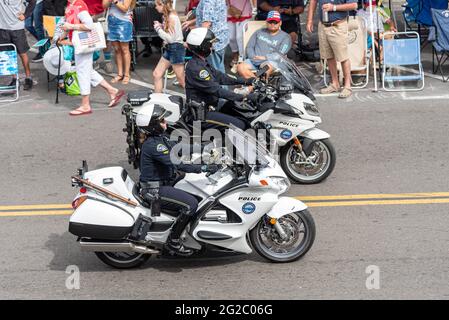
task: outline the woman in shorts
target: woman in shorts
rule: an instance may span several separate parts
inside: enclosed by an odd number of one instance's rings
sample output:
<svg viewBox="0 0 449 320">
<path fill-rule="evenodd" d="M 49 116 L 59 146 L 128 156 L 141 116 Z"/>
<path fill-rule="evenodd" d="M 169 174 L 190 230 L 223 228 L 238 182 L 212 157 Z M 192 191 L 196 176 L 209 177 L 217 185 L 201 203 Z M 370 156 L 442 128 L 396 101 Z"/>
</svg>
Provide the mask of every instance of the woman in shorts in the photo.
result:
<svg viewBox="0 0 449 320">
<path fill-rule="evenodd" d="M 172 0 L 156 0 L 155 3 L 157 11 L 163 15 L 163 21 L 162 25 L 159 21 L 154 21 L 154 29 L 164 41 L 164 49 L 163 54 L 153 72 L 154 83 L 155 87 L 154 91 L 157 93 L 161 93 L 163 88 L 163 77 L 166 70 L 167 70 L 171 65 L 175 73 L 180 86 L 184 89 L 185 85 L 184 67 L 185 49 L 183 43 L 183 34 L 180 20 L 176 12 L 173 8 Z"/>
</svg>

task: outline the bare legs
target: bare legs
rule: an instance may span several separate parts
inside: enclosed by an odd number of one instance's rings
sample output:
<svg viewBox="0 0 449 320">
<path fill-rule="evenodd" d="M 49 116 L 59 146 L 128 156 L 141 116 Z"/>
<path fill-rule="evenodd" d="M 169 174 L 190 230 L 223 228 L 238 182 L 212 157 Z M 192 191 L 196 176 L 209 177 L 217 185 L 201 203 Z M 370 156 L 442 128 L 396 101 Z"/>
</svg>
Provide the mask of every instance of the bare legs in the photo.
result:
<svg viewBox="0 0 449 320">
<path fill-rule="evenodd" d="M 178 82 L 183 89 L 185 85 L 184 64 L 178 64 L 172 65 L 169 61 L 162 57 L 161 58 L 153 72 L 153 78 L 155 87 L 154 92 L 157 93 L 162 93 L 163 89 L 163 78 L 166 71 L 171 65 L 176 75 Z"/>
</svg>

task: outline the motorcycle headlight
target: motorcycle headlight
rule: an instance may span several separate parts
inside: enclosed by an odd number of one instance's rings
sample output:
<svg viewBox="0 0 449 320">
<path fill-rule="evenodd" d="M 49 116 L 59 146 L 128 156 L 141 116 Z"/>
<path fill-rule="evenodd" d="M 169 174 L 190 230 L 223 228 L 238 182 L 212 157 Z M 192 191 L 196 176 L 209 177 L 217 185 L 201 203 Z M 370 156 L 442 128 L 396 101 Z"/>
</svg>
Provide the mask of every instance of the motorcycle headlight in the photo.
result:
<svg viewBox="0 0 449 320">
<path fill-rule="evenodd" d="M 273 181 L 274 185 L 275 184 L 279 187 L 280 193 L 285 193 L 290 187 L 290 180 L 289 182 L 288 178 L 282 177 L 273 177 L 273 176 L 269 178 Z"/>
<path fill-rule="evenodd" d="M 307 112 L 308 113 L 313 116 L 320 116 L 320 114 L 318 108 L 313 104 L 304 102 L 304 107 Z"/>
</svg>

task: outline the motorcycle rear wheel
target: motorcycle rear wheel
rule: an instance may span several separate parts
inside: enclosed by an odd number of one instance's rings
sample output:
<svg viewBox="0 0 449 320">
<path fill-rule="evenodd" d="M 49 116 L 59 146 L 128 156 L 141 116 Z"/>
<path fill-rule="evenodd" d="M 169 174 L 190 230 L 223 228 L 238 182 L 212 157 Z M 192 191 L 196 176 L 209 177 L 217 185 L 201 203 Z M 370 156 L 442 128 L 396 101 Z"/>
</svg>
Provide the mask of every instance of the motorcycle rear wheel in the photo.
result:
<svg viewBox="0 0 449 320">
<path fill-rule="evenodd" d="M 129 269 L 138 267 L 145 263 L 151 256 L 150 254 L 145 254 L 134 252 L 136 253 L 120 252 L 95 252 L 96 256 L 104 263 L 112 267 L 119 269 Z"/>
<path fill-rule="evenodd" d="M 300 184 L 315 184 L 320 182 L 327 178 L 332 172 L 335 166 L 336 160 L 336 153 L 334 148 L 329 139 L 322 140 L 315 141 L 311 154 L 308 159 L 313 156 L 312 164 L 297 164 L 293 162 L 291 158 L 294 156 L 296 146 L 291 142 L 282 148 L 280 154 L 280 164 L 287 176 L 293 181 Z M 300 159 L 300 161 L 304 161 L 307 159 Z"/>
<path fill-rule="evenodd" d="M 279 235 L 273 226 L 267 224 L 264 218 L 260 220 L 258 224 L 250 232 L 250 239 L 253 247 L 259 255 L 273 262 L 281 263 L 292 262 L 298 260 L 308 252 L 312 246 L 314 242 L 316 232 L 314 220 L 308 210 L 304 210 L 285 215 L 278 219 L 279 222 L 289 237 L 285 240 L 280 239 Z"/>
</svg>

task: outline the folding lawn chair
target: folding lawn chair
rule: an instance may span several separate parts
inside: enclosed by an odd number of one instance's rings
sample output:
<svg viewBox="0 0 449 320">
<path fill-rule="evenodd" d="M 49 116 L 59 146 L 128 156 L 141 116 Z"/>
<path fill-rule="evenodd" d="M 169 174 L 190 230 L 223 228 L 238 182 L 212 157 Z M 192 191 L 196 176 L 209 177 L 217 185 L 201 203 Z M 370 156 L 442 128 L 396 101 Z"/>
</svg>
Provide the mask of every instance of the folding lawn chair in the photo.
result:
<svg viewBox="0 0 449 320">
<path fill-rule="evenodd" d="M 434 23 L 434 28 L 428 40 L 432 42 L 432 70 L 434 74 L 439 71 L 442 77 L 443 82 L 447 82 L 449 80 L 449 76 L 445 77 L 443 70 L 443 67 L 446 63 L 449 57 L 449 10 L 444 10 L 432 9 L 432 16 Z M 435 61 L 436 60 L 437 64 L 435 67 Z"/>
<path fill-rule="evenodd" d="M 154 21 L 161 21 L 161 15 L 157 12 L 155 8 L 154 1 L 139 1 L 137 6 L 133 9 L 133 28 L 134 26 L 133 40 L 131 43 L 131 69 L 134 70 L 137 63 L 137 59 L 145 50 L 138 51 L 138 40 L 142 38 L 150 38 L 159 37 L 153 26 Z"/>
<path fill-rule="evenodd" d="M 385 91 L 418 91 L 424 89 L 424 74 L 421 61 L 420 50 L 420 37 L 418 33 L 413 31 L 407 32 L 399 32 L 395 33 L 389 32 L 384 33 L 382 37 L 382 41 L 384 48 L 383 53 L 382 86 Z M 406 87 L 398 88 L 394 86 L 394 82 L 405 83 L 413 82 L 422 82 L 421 86 L 417 86 L 416 88 L 410 88 Z M 388 39 L 384 37 L 392 35 L 395 37 Z M 389 88 L 386 87 L 386 81 L 389 85 Z M 415 65 L 415 69 L 410 68 Z M 396 38 L 398 37 L 405 37 L 403 38 Z"/>
<path fill-rule="evenodd" d="M 356 16 L 359 28 L 348 32 L 348 48 L 349 58 L 351 66 L 351 72 L 363 72 L 355 75 L 361 76 L 366 80 L 360 85 L 355 85 L 352 83 L 352 88 L 365 88 L 369 81 L 369 58 L 370 60 L 367 44 L 367 30 L 366 26 L 365 21 L 362 17 Z M 323 75 L 325 85 L 328 86 L 327 71 L 327 60 L 324 60 Z M 342 74 L 342 69 L 340 64 L 337 64 L 337 68 L 340 74 Z"/>
<path fill-rule="evenodd" d="M 15 76 L 17 80 L 14 86 L 8 86 L 0 85 L 0 102 L 13 102 L 19 100 L 19 73 L 17 47 L 13 44 L 0 44 L 0 78 Z M 11 93 L 15 93 L 15 98 L 1 98 L 5 94 L 10 95 Z"/>
<path fill-rule="evenodd" d="M 405 31 L 409 30 L 413 30 L 412 26 L 410 25 L 413 23 L 417 23 L 417 18 L 421 9 L 421 4 L 422 0 L 408 0 L 402 5 L 403 9 L 403 15 L 405 23 Z"/>
</svg>

